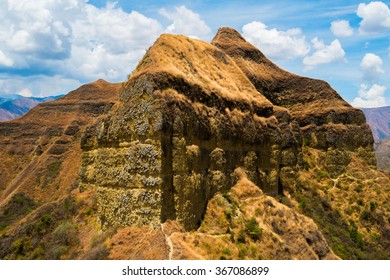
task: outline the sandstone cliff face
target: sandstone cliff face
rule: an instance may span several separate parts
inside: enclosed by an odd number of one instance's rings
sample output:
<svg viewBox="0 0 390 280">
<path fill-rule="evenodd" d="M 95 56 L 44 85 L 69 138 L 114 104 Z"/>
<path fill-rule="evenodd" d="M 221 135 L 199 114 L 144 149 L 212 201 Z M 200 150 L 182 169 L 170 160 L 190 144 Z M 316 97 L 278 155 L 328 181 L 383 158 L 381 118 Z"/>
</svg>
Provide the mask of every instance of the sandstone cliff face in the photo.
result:
<svg viewBox="0 0 390 280">
<path fill-rule="evenodd" d="M 162 35 L 148 51 L 123 89 L 120 100 L 108 117 L 89 129 L 82 145 L 84 150 L 81 174 L 83 188 L 97 188 L 99 194 L 100 218 L 103 225 L 117 224 L 126 225 L 159 224 L 169 219 L 177 219 L 188 229 L 195 229 L 199 224 L 209 199 L 218 191 L 226 191 L 237 181 L 233 171 L 240 166 L 246 167 L 251 180 L 269 194 L 277 194 L 281 188 L 279 179 L 282 168 L 297 165 L 302 141 L 299 129 L 287 110 L 273 105 L 257 90 L 232 59 L 222 51 L 210 44 L 181 36 Z"/>
</svg>

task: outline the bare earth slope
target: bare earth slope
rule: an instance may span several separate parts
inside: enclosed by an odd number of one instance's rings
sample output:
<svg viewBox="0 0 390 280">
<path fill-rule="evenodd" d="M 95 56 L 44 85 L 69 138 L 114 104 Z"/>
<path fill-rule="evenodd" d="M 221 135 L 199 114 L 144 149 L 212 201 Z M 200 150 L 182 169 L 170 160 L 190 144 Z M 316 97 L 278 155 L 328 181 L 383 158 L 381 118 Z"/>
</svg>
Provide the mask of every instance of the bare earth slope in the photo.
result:
<svg viewBox="0 0 390 280">
<path fill-rule="evenodd" d="M 46 170 L 51 165 L 54 173 L 63 171 L 66 178 L 60 183 L 69 185 L 65 188 L 58 188 L 62 191 L 70 188 L 70 184 L 74 182 L 77 176 L 80 152 L 79 141 L 82 130 L 88 125 L 95 121 L 98 116 L 107 112 L 117 99 L 120 84 L 110 84 L 100 79 L 99 81 L 83 86 L 60 99 L 38 105 L 21 118 L 11 121 L 0 123 L 0 149 L 2 156 L 0 175 L 2 179 L 0 185 L 1 206 L 15 190 L 28 192 L 32 197 L 40 198 L 40 192 L 45 192 L 44 197 L 48 195 L 44 187 L 48 187 L 54 183 L 55 176 Z M 63 163 L 64 159 L 73 161 L 72 165 Z"/>
</svg>

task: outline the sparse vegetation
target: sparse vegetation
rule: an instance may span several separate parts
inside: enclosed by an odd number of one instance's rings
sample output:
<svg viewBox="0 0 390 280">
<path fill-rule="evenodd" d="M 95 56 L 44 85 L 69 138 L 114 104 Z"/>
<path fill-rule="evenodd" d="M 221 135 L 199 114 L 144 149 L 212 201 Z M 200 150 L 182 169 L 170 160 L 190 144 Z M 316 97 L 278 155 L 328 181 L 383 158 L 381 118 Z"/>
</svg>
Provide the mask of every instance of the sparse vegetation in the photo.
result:
<svg viewBox="0 0 390 280">
<path fill-rule="evenodd" d="M 254 241 L 258 241 L 260 238 L 262 233 L 262 229 L 258 226 L 258 224 L 255 219 L 256 218 L 252 218 L 247 222 L 246 227 L 246 234 Z"/>
<path fill-rule="evenodd" d="M 73 197 L 68 197 L 62 201 L 55 204 L 42 206 L 34 212 L 35 213 L 24 222 L 13 235 L 3 235 L 0 241 L 0 259 L 56 259 L 63 258 L 68 252 L 70 248 L 74 248 L 78 246 L 78 226 L 69 220 L 79 208 Z"/>
<path fill-rule="evenodd" d="M 27 214 L 35 208 L 37 207 L 37 203 L 33 200 L 29 198 L 23 193 L 19 193 L 14 195 L 5 207 L 2 213 L 0 213 L 0 232 L 8 226 L 19 219 L 23 216 Z"/>
<path fill-rule="evenodd" d="M 322 165 L 318 163 L 316 168 L 302 171 L 297 182 L 292 182 L 286 189 L 297 203 L 298 207 L 302 213 L 314 219 L 323 233 L 334 252 L 343 259 L 369 259 L 373 257 L 386 259 L 390 257 L 383 249 L 389 241 L 377 235 L 373 238 L 370 232 L 374 228 L 384 233 L 381 218 L 382 212 L 378 213 L 378 209 L 379 201 L 371 201 L 372 193 L 375 190 L 370 180 L 364 182 L 360 178 L 367 177 L 367 171 L 372 172 L 366 164 L 361 162 L 362 166 L 357 166 L 346 173 L 341 175 L 337 179 L 337 184 L 324 173 L 319 171 Z M 320 152 L 312 150 L 311 152 L 306 154 L 321 158 Z M 306 157 L 307 162 L 315 159 Z M 357 161 L 353 157 L 352 162 Z M 337 185 L 336 189 L 332 186 Z M 301 186 L 305 185 L 306 189 Z M 313 173 L 315 176 L 313 181 Z"/>
</svg>

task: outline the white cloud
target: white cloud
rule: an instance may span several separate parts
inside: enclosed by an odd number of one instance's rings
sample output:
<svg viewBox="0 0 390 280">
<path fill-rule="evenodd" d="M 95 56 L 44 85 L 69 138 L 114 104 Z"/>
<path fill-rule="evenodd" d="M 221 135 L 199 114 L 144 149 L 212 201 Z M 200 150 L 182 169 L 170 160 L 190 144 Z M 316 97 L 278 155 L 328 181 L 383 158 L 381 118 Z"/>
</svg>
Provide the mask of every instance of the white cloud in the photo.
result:
<svg viewBox="0 0 390 280">
<path fill-rule="evenodd" d="M 338 21 L 333 21 L 331 24 L 331 30 L 335 36 L 341 37 L 345 37 L 352 36 L 354 32 L 352 28 L 347 20 L 336 20 Z"/>
<path fill-rule="evenodd" d="M 375 80 L 379 75 L 384 73 L 384 71 L 381 67 L 383 63 L 382 59 L 378 56 L 372 53 L 366 53 L 361 62 L 360 65 L 363 71 L 364 78 L 369 81 Z"/>
<path fill-rule="evenodd" d="M 135 11 L 127 13 L 113 5 L 109 5 L 105 8 L 100 9 L 90 5 L 85 5 L 85 17 L 79 18 L 72 22 L 73 41 L 73 45 L 85 47 L 89 49 L 98 46 L 103 45 L 106 52 L 115 55 L 126 54 L 132 51 L 141 49 L 146 50 L 163 30 L 162 26 L 155 20 L 148 18 L 141 14 Z"/>
<path fill-rule="evenodd" d="M 311 40 L 313 46 L 316 50 L 311 56 L 307 56 L 303 59 L 303 63 L 305 66 L 305 70 L 309 70 L 314 68 L 318 65 L 323 64 L 327 64 L 339 60 L 343 60 L 345 56 L 345 52 L 342 47 L 340 43 L 337 39 L 331 42 L 331 44 L 327 45 L 322 41 L 321 41 L 316 37 Z"/>
<path fill-rule="evenodd" d="M 32 91 L 30 89 L 24 88 L 26 89 L 21 89 L 18 93 L 18 94 L 23 96 L 26 97 L 31 97 L 32 95 Z"/>
<path fill-rule="evenodd" d="M 6 77 L 5 87 L 1 88 L 0 92 L 10 91 L 10 93 L 19 92 L 24 89 L 30 89 L 33 95 L 49 95 L 69 92 L 69 87 L 101 78 L 111 81 L 123 81 L 134 68 L 145 52 L 150 47 L 160 34 L 164 32 L 164 28 L 158 21 L 147 17 L 136 11 L 128 12 L 123 11 L 117 4 L 108 2 L 106 7 L 98 8 L 90 4 L 85 0 L 0 0 L 0 40 L 1 44 L 0 57 L 0 67 L 8 67 L 16 73 L 20 70 L 34 74 L 29 77 L 18 76 L 13 78 L 11 74 Z M 159 11 L 172 22 L 165 31 L 199 37 L 207 36 L 212 31 L 201 19 L 199 15 L 183 6 L 170 10 Z M 45 82 L 57 83 L 58 87 L 45 87 Z M 52 76 L 39 75 L 42 70 Z M 17 86 L 12 84 L 8 79 L 14 79 Z"/>
<path fill-rule="evenodd" d="M 5 9 L 2 20 L 2 24 L 0 28 L 0 38 L 8 49 L 19 55 L 32 55 L 37 58 L 62 59 L 68 57 L 70 53 L 71 39 L 70 27 L 68 22 L 81 14 L 76 4 L 83 4 L 82 0 L 49 1 L 39 0 L 35 1 L 29 0 L 22 1 L 12 0 L 8 1 L 2 1 L 2 9 Z"/>
<path fill-rule="evenodd" d="M 274 28 L 270 29 L 262 22 L 254 21 L 243 26 L 243 35 L 246 39 L 257 47 L 268 56 L 272 58 L 289 59 L 306 56 L 310 49 L 305 38 L 299 28 L 289 29 L 286 31 L 280 31 Z"/>
<path fill-rule="evenodd" d="M 170 33 L 181 34 L 186 35 L 192 37 L 203 37 L 208 35 L 211 33 L 211 29 L 207 25 L 200 17 L 199 14 L 195 13 L 184 6 L 179 6 L 181 7 L 176 7 L 174 11 L 169 11 L 165 9 L 160 9 L 160 14 L 164 16 L 174 22 L 166 28 L 166 32 Z"/>
<path fill-rule="evenodd" d="M 90 4 L 85 0 L 0 0 L 0 40 L 1 44 L 0 57 L 0 66 L 12 67 L 16 72 L 21 69 L 39 74 L 40 69 L 66 79 L 77 80 L 84 83 L 101 78 L 111 81 L 123 81 L 134 68 L 145 52 L 165 29 L 157 20 L 146 17 L 137 11 L 127 12 L 123 11 L 117 4 L 108 2 L 106 7 L 98 8 Z M 208 35 L 211 30 L 198 15 L 182 5 L 171 11 L 161 10 L 162 14 L 173 22 L 165 31 L 199 37 Z M 35 79 L 43 81 L 39 75 L 34 75 Z M 29 85 L 42 88 L 30 81 Z M 32 94 L 37 94 L 35 89 Z"/>
<path fill-rule="evenodd" d="M 0 66 L 4 66 L 8 67 L 13 66 L 14 63 L 12 59 L 6 56 L 2 51 L 1 49 L 0 51 Z"/>
<path fill-rule="evenodd" d="M 136 65 L 146 50 L 164 30 L 160 23 L 135 11 L 128 13 L 110 2 L 106 7 L 100 8 L 88 4 L 86 0 L 26 0 L 21 1 L 13 0 L 0 0 L 0 40 L 1 44 L 0 57 L 0 66 L 12 67 L 16 72 L 21 69 L 36 73 L 29 81 L 25 88 L 29 86 L 35 86 L 38 90 L 33 90 L 34 95 L 39 94 L 50 95 L 50 92 L 40 92 L 44 85 L 33 84 L 32 79 L 43 82 L 47 80 L 42 78 L 37 69 L 42 69 L 56 77 L 53 81 L 58 81 L 64 91 L 68 92 L 68 85 L 77 80 L 83 83 L 101 78 L 113 81 L 123 81 Z M 62 83 L 62 79 L 73 82 Z M 15 88 L 12 90 L 20 90 L 24 88 Z M 23 78 L 17 77 L 18 82 Z"/>
<path fill-rule="evenodd" d="M 387 106 L 385 95 L 386 87 L 375 84 L 370 87 L 370 88 L 365 84 L 361 84 L 360 87 L 358 95 L 360 95 L 353 100 L 352 105 L 355 107 L 364 108 Z"/>
<path fill-rule="evenodd" d="M 359 30 L 363 33 L 372 33 L 379 32 L 387 28 L 390 28 L 390 10 L 388 6 L 384 3 L 379 1 L 374 1 L 367 4 L 363 3 L 359 4 L 357 11 L 357 15 L 363 20 L 360 23 L 360 28 Z"/>
</svg>

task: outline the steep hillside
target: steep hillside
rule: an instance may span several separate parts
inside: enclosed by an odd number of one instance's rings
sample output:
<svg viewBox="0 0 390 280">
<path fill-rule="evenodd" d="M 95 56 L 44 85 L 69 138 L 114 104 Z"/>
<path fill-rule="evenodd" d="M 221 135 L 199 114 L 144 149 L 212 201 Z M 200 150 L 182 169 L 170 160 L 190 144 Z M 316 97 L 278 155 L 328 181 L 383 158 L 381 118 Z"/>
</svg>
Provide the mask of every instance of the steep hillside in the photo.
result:
<svg viewBox="0 0 390 280">
<path fill-rule="evenodd" d="M 34 108 L 21 118 L 11 121 L 0 123 L 0 149 L 2 156 L 0 175 L 2 179 L 0 183 L 0 193 L 2 200 L 0 206 L 4 203 L 6 197 L 13 193 L 17 189 L 25 191 L 32 195 L 31 182 L 36 182 L 40 186 L 51 185 L 56 176 L 50 176 L 45 169 L 52 164 L 57 173 L 64 158 L 69 158 L 68 153 L 79 153 L 79 140 L 83 129 L 100 115 L 106 113 L 117 99 L 120 84 L 110 84 L 102 80 L 93 83 L 86 85 L 57 100 L 40 104 Z M 72 164 L 73 173 L 77 174 L 78 168 Z M 72 181 L 75 177 L 70 176 L 71 172 L 66 172 Z M 47 190 L 40 190 L 46 194 Z M 43 163 L 43 169 L 39 166 Z M 72 160 L 77 162 L 77 158 Z"/>
<path fill-rule="evenodd" d="M 375 147 L 375 152 L 377 160 L 377 165 L 380 170 L 389 171 L 390 171 L 390 139 L 385 139 L 377 141 L 376 140 Z"/>
<path fill-rule="evenodd" d="M 179 35 L 162 35 L 149 49 L 127 81 L 120 85 L 99 81 L 82 87 L 59 100 L 39 105 L 20 119 L 0 124 L 0 147 L 5 159 L 0 167 L 0 176 L 5 178 L 0 187 L 0 258 L 127 259 L 389 259 L 390 222 L 389 177 L 376 169 L 371 131 L 361 110 L 351 107 L 325 82 L 295 75 L 282 70 L 230 28 L 221 28 L 211 44 Z"/>
<path fill-rule="evenodd" d="M 22 117 L 14 120 L 0 123 L 0 235 L 3 230 L 0 240 L 0 258 L 55 258 L 45 244 L 51 244 L 46 234 L 52 234 L 56 227 L 62 225 L 65 231 L 74 231 L 72 220 L 76 214 L 76 209 L 89 201 L 84 199 L 77 205 L 78 198 L 72 191 L 76 190 L 81 158 L 80 140 L 85 127 L 92 124 L 100 116 L 106 113 L 118 99 L 120 84 L 113 84 L 100 80 L 93 83 L 85 85 L 61 98 L 54 101 L 42 103 L 35 107 Z M 54 240 L 51 245 L 55 249 L 57 244 Z M 29 235 L 36 236 L 29 240 Z"/>
</svg>

